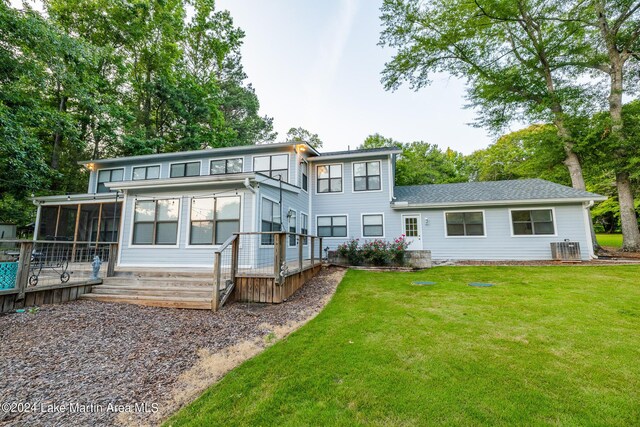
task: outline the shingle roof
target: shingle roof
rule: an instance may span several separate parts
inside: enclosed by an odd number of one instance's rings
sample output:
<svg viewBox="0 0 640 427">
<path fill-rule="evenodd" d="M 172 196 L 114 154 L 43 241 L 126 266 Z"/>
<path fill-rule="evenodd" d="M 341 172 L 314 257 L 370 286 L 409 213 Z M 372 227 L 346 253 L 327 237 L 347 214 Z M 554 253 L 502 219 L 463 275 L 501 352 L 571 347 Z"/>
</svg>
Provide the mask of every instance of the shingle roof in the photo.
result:
<svg viewBox="0 0 640 427">
<path fill-rule="evenodd" d="M 607 198 L 597 194 L 572 188 L 540 179 L 525 179 L 521 180 L 513 180 L 426 185 L 406 186 L 395 186 L 395 202 L 407 202 L 411 204 L 433 204 L 487 202 L 497 201 L 574 199 L 589 200 L 603 200 Z"/>
</svg>

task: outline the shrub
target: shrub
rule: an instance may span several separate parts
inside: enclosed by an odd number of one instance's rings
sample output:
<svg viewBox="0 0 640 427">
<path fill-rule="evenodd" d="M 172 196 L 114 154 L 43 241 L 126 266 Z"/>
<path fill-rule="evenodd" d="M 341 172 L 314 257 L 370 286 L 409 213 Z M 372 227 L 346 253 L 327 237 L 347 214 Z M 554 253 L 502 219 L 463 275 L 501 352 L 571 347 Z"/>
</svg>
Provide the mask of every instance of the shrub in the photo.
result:
<svg viewBox="0 0 640 427">
<path fill-rule="evenodd" d="M 345 243 L 338 246 L 337 252 L 341 257 L 346 258 L 350 265 L 359 265 L 364 262 L 366 264 L 378 266 L 382 266 L 390 264 L 397 265 L 403 265 L 408 244 L 405 239 L 404 234 L 391 242 L 384 241 L 379 239 L 367 241 L 360 245 L 359 239 L 352 239 Z"/>
</svg>

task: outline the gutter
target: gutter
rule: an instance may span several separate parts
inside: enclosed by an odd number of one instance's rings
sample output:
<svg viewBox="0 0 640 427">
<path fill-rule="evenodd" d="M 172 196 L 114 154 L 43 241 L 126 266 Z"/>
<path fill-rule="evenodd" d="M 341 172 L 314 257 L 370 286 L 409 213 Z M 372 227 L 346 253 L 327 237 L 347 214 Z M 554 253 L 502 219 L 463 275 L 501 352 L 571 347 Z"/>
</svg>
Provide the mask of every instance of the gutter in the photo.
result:
<svg viewBox="0 0 640 427">
<path fill-rule="evenodd" d="M 326 155 L 321 155 L 317 157 L 308 158 L 307 161 L 310 162 L 322 162 L 326 160 L 343 159 L 355 158 L 376 157 L 385 157 L 394 154 L 398 154 L 402 152 L 401 150 L 384 150 L 386 151 L 366 152 L 357 152 L 333 155 L 330 154 Z"/>
<path fill-rule="evenodd" d="M 401 210 L 408 209 L 430 209 L 445 208 L 464 207 L 487 206 L 521 205 L 544 204 L 551 204 L 558 203 L 562 204 L 571 203 L 582 203 L 598 201 L 603 201 L 607 199 L 606 197 L 601 197 L 597 198 L 571 198 L 549 199 L 528 199 L 506 200 L 482 201 L 459 202 L 439 203 L 426 203 L 414 204 L 407 202 L 397 202 L 391 203 L 391 208 Z"/>
</svg>

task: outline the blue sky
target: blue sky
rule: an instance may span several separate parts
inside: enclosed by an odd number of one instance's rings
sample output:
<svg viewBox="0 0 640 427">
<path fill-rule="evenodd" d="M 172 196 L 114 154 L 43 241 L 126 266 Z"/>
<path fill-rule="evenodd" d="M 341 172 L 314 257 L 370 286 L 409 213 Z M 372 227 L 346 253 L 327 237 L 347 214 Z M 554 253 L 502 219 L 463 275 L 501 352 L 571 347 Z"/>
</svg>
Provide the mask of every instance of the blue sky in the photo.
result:
<svg viewBox="0 0 640 427">
<path fill-rule="evenodd" d="M 324 142 L 324 150 L 355 148 L 368 135 L 377 132 L 401 141 L 421 140 L 467 153 L 486 146 L 493 140 L 484 129 L 474 128 L 468 124 L 474 120 L 474 112 L 464 108 L 464 82 L 444 75 L 435 76 L 433 84 L 416 93 L 404 87 L 395 92 L 385 92 L 380 81 L 380 73 L 393 52 L 377 46 L 380 30 L 379 10 L 382 0 L 218 0 L 217 9 L 229 9 L 236 25 L 244 30 L 243 64 L 261 102 L 261 113 L 274 117 L 275 128 L 281 141 L 289 128 L 301 126 L 319 135 Z"/>
</svg>

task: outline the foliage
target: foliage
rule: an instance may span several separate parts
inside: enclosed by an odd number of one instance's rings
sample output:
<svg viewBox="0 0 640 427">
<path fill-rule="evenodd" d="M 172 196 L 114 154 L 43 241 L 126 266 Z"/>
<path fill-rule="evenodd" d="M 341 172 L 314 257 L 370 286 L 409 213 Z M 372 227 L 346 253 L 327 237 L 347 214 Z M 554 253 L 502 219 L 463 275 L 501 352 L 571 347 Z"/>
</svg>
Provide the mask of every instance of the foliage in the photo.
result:
<svg viewBox="0 0 640 427">
<path fill-rule="evenodd" d="M 380 266 L 389 265 L 403 265 L 408 245 L 404 235 L 403 235 L 390 242 L 381 239 L 367 240 L 361 244 L 359 239 L 352 239 L 338 246 L 337 252 L 341 257 L 346 258 L 350 265 L 360 265 L 364 263 L 368 265 Z"/>
<path fill-rule="evenodd" d="M 640 336 L 637 332 L 640 292 L 637 266 L 484 267 L 441 267 L 413 273 L 348 271 L 330 302 L 323 311 L 297 331 L 236 368 L 168 420 L 166 426 L 239 425 L 308 425 L 312 419 L 314 425 L 546 425 L 550 423 L 562 425 L 636 425 L 639 394 L 640 366 L 637 362 Z M 491 288 L 467 287 L 468 282 L 494 282 Z M 434 281 L 434 286 L 411 286 L 413 281 Z M 233 405 L 220 405 L 233 400 Z"/>
<path fill-rule="evenodd" d="M 311 132 L 301 127 L 296 128 L 290 128 L 286 136 L 286 142 L 306 142 L 312 147 L 317 149 L 323 147 L 323 142 L 318 135 Z"/>
<path fill-rule="evenodd" d="M 465 157 L 460 153 L 448 148 L 443 152 L 437 145 L 419 141 L 402 144 L 402 153 L 397 160 L 396 169 L 396 185 L 411 185 L 445 183 L 467 182 L 469 179 L 466 169 Z"/>
</svg>

